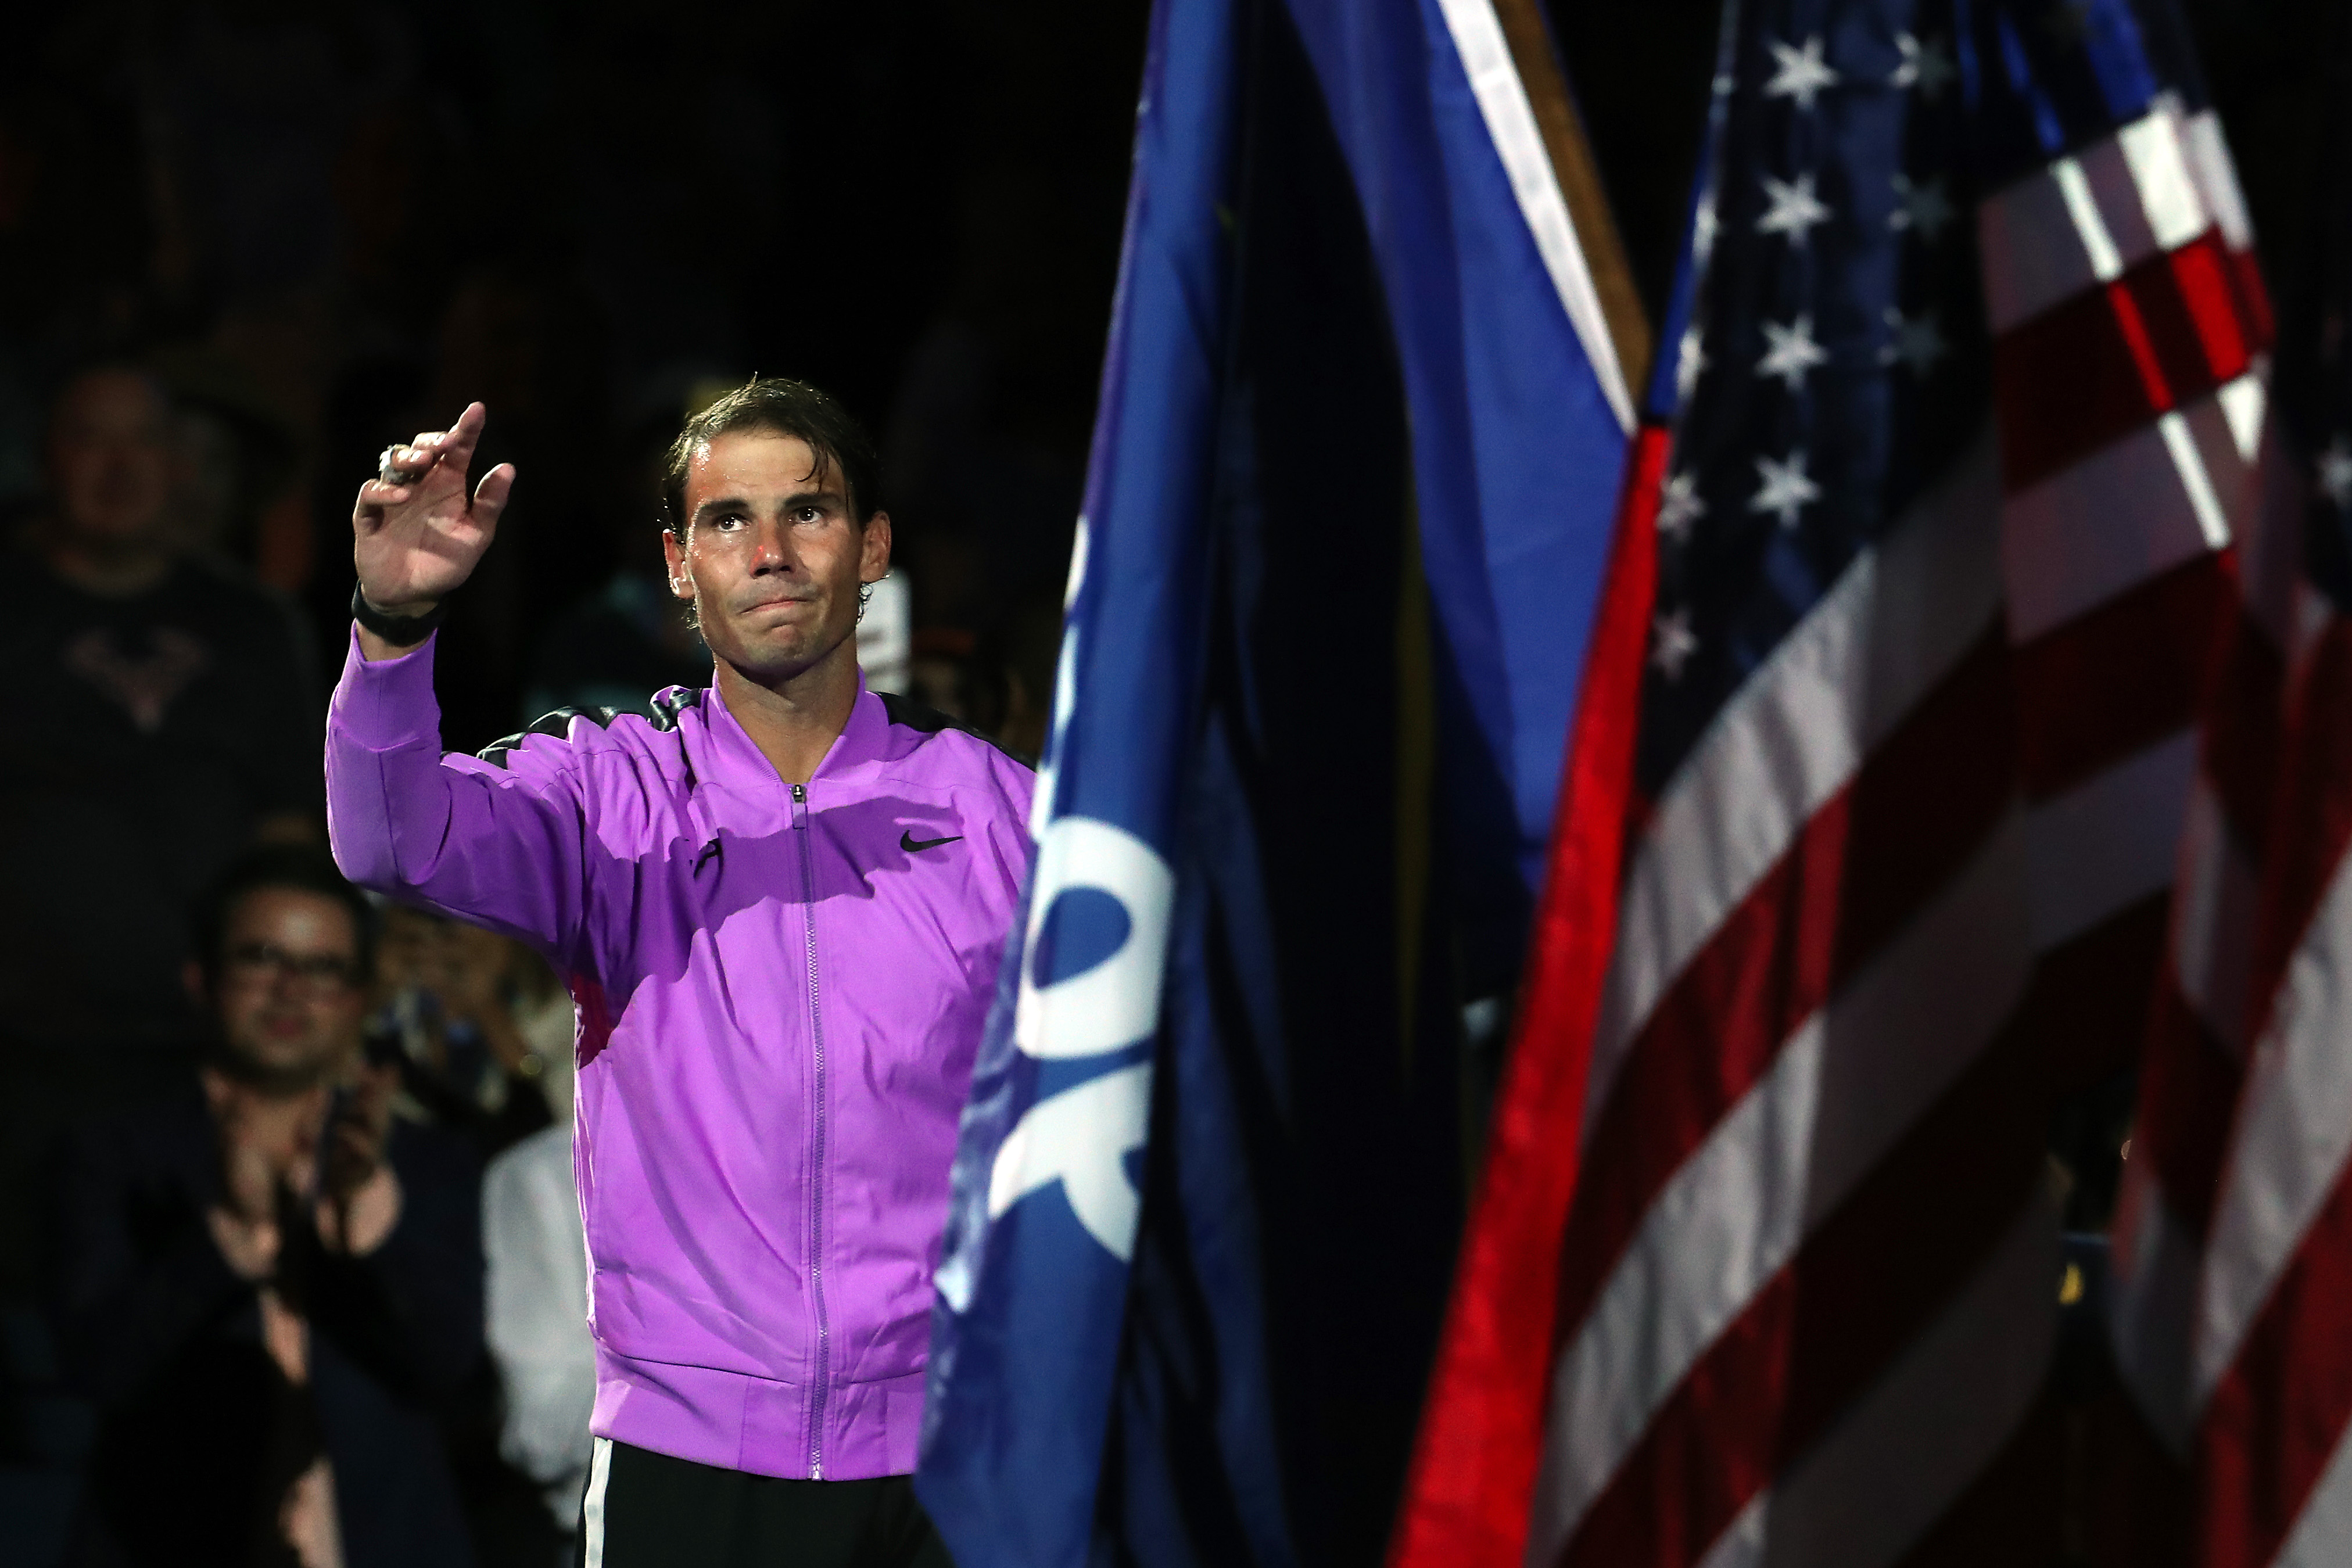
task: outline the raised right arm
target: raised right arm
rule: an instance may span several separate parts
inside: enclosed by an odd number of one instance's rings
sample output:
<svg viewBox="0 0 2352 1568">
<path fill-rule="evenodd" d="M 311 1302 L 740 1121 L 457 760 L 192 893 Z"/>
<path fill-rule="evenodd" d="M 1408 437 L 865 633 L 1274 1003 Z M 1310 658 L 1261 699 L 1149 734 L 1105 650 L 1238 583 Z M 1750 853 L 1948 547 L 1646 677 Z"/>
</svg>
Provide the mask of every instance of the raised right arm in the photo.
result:
<svg viewBox="0 0 2352 1568">
<path fill-rule="evenodd" d="M 517 749 L 503 768 L 440 749 L 438 708 L 433 688 L 433 638 L 398 658 L 364 658 L 355 635 L 329 713 L 326 756 L 330 837 L 338 865 L 359 885 L 517 936 L 568 971 L 583 918 L 587 829 L 579 783 L 569 767 L 533 748 Z"/>
<path fill-rule="evenodd" d="M 518 751 L 504 769 L 442 751 L 433 678 L 433 637 L 404 648 L 356 623 L 330 713 L 326 753 L 331 840 L 338 863 L 359 884 L 504 932 L 536 946 L 566 971 L 580 927 L 586 830 L 578 782 L 562 763 Z M 487 417 L 476 402 L 446 432 L 425 433 L 409 445 L 388 448 L 378 477 L 362 486 L 354 508 L 354 563 L 362 599 L 380 617 L 422 618 L 467 580 L 488 547 L 515 476 L 506 464 L 493 467 L 468 497 L 467 468 Z"/>
</svg>

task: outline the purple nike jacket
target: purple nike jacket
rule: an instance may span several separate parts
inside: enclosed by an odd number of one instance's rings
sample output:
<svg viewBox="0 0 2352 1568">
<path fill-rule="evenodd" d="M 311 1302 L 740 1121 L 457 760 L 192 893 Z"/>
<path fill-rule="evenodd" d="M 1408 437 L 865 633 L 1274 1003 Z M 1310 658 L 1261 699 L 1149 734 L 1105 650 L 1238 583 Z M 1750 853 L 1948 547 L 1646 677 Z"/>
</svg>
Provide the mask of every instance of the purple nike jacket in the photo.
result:
<svg viewBox="0 0 2352 1568">
<path fill-rule="evenodd" d="M 772 1476 L 850 1479 L 913 1470 L 932 1299 L 959 1116 L 1029 856 L 1030 771 L 983 740 L 863 686 L 845 729 L 807 786 L 785 785 L 712 689 L 663 692 L 656 716 L 555 715 L 477 758 L 442 753 L 429 641 L 399 660 L 366 663 L 354 640 L 331 706 L 325 758 L 333 852 L 362 885 L 515 936 L 566 976 L 579 1011 L 575 1168 L 590 1255 L 590 1316 L 599 1364 L 594 1433 L 688 1460 Z"/>
</svg>

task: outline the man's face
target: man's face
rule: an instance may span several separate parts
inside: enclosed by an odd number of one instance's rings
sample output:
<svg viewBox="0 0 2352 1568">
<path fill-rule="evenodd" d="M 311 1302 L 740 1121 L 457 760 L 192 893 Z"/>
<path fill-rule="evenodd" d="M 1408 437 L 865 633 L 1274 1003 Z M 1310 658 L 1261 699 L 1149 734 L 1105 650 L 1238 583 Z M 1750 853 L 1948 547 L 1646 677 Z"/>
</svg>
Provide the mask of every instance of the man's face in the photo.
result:
<svg viewBox="0 0 2352 1568">
<path fill-rule="evenodd" d="M 61 396 L 50 436 L 50 468 L 64 529 L 80 540 L 99 547 L 151 544 L 164 536 L 175 456 L 172 413 L 152 382 L 136 372 L 110 371 L 89 373 L 71 382 Z"/>
<path fill-rule="evenodd" d="M 673 533 L 663 536 L 672 591 L 695 603 L 703 635 L 713 654 L 746 676 L 764 682 L 788 678 L 815 664 L 855 636 L 860 584 L 878 580 L 888 570 L 891 534 L 887 515 L 877 513 L 861 527 L 855 519 L 845 485 L 836 468 L 818 465 L 809 446 L 798 438 L 748 430 L 722 434 L 695 451 L 688 471 L 684 497 L 688 527 L 683 546 Z"/>
<path fill-rule="evenodd" d="M 260 888 L 243 896 L 228 915 L 216 986 L 210 998 L 228 1056 L 263 1079 L 290 1087 L 321 1082 L 341 1066 L 357 1048 L 364 1003 L 359 967 L 358 936 L 350 910 L 334 898 L 296 889 Z"/>
</svg>

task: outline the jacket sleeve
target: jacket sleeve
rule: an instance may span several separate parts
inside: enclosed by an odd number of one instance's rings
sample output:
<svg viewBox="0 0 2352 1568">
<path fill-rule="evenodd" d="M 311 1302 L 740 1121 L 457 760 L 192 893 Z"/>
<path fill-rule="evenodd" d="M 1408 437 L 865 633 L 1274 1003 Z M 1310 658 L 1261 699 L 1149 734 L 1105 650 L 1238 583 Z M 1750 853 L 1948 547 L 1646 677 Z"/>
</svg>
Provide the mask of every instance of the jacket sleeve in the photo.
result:
<svg viewBox="0 0 2352 1568">
<path fill-rule="evenodd" d="M 498 764 L 442 751 L 433 679 L 433 638 L 397 660 L 369 662 L 361 655 L 354 632 L 329 713 L 325 765 L 331 842 L 339 866 L 359 885 L 521 938 L 566 968 L 580 933 L 584 896 L 585 799 L 569 747 L 550 740 L 500 747 Z"/>
</svg>

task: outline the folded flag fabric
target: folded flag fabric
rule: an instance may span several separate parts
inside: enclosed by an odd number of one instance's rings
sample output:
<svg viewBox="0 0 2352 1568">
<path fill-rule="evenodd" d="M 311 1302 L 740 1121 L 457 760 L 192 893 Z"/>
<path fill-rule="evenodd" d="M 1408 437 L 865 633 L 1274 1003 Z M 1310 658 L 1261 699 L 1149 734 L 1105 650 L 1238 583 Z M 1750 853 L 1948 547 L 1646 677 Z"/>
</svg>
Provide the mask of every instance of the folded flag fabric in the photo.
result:
<svg viewBox="0 0 2352 1568">
<path fill-rule="evenodd" d="M 1393 1563 L 1837 1563 L 2055 1555 L 2054 1453 L 2034 1416 L 2056 1328 L 2059 1240 L 2042 1150 L 2054 1102 L 2130 1066 L 2141 1033 L 2193 762 L 2200 681 L 2231 593 L 2225 555 L 2248 517 L 2268 326 L 2231 175 L 2169 14 L 2158 5 L 1748 0 L 1727 7 L 1707 164 L 1690 240 L 1691 315 L 1673 348 L 1680 402 L 1647 509 L 1638 468 L 1628 517 L 1649 523 L 1655 580 L 1644 665 L 1584 705 L 1631 717 L 1570 760 L 1564 856 L 1614 800 L 1622 844 L 1581 862 L 1612 877 L 1602 913 L 1539 928 L 1496 1131 Z"/>
<path fill-rule="evenodd" d="M 2223 654 L 2207 692 L 2195 794 L 2181 852 L 2182 873 L 2114 1235 L 2115 1345 L 2122 1378 L 2169 1462 L 2143 1472 L 2141 1494 L 2120 1500 L 2128 1513 L 2173 1526 L 2132 1541 L 2135 1560 L 2239 1568 L 2342 1562 L 2352 1556 L 2352 1352 L 2344 1331 L 2352 1259 L 2352 1016 L 2342 979 L 2352 956 L 2352 371 L 2343 330 L 2352 302 L 2352 119 L 2336 104 L 2314 184 L 2315 289 L 2294 301 L 2280 346 L 2278 421 L 2263 455 L 2258 527 L 2242 547 Z M 2340 18 L 2327 47 L 2342 67 L 2347 43 Z"/>
<path fill-rule="evenodd" d="M 1631 406 L 1603 294 L 1540 119 L 1522 63 L 1549 45 L 1525 0 L 1159 0 L 1151 25 L 1124 252 L 1036 815 L 1037 862 L 975 1075 L 954 1172 L 917 1489 L 963 1566 L 1373 1561 L 1381 1552 L 1444 1296 L 1463 1200 L 1459 998 L 1505 989 L 1519 959 L 1607 548 Z"/>
</svg>

